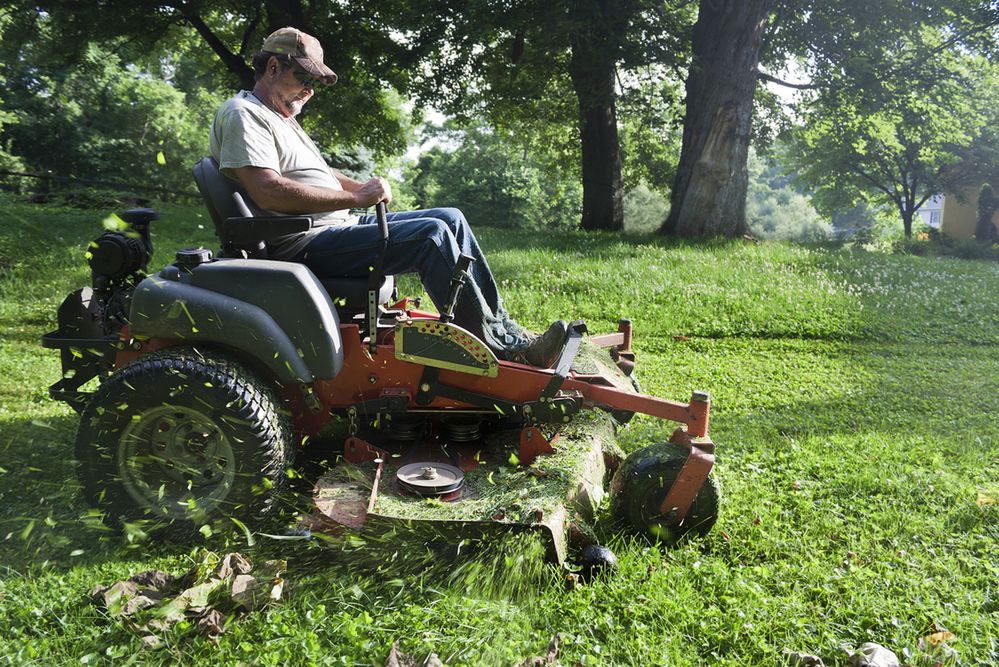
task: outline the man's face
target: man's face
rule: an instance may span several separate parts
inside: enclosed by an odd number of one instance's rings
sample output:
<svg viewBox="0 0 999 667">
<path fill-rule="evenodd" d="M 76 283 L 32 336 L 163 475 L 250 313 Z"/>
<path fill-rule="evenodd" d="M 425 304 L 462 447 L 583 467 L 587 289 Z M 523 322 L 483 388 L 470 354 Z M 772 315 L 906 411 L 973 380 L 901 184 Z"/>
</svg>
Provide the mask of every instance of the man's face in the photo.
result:
<svg viewBox="0 0 999 667">
<path fill-rule="evenodd" d="M 278 69 L 278 74 L 274 83 L 274 101 L 278 106 L 281 113 L 287 117 L 297 116 L 314 93 L 313 83 L 303 83 L 303 79 L 309 81 L 309 75 L 293 66 L 286 66 L 274 60 Z"/>
</svg>

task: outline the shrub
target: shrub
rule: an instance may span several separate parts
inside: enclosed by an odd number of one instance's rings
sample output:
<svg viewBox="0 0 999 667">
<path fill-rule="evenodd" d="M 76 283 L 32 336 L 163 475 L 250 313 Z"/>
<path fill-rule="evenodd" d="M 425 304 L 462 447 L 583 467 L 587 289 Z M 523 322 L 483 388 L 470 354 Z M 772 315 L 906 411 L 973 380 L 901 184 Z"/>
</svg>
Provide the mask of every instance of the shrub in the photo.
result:
<svg viewBox="0 0 999 667">
<path fill-rule="evenodd" d="M 578 176 L 559 173 L 557 166 L 546 162 L 511 132 L 497 130 L 480 123 L 464 129 L 444 128 L 435 130 L 441 145 L 422 155 L 418 163 L 406 175 L 407 191 L 418 208 L 458 206 L 474 224 L 527 229 L 550 228 L 573 228 L 578 224 L 582 206 L 582 191 Z"/>
<path fill-rule="evenodd" d="M 669 199 L 661 193 L 651 188 L 643 181 L 624 194 L 624 223 L 626 232 L 641 234 L 648 234 L 655 233 L 664 221 L 669 209 Z"/>
<path fill-rule="evenodd" d="M 832 224 L 822 219 L 812 206 L 808 198 L 795 190 L 788 184 L 786 178 L 778 176 L 775 168 L 751 152 L 748 165 L 749 175 L 746 215 L 750 230 L 753 235 L 766 240 L 784 240 L 813 242 L 829 239 L 833 234 Z"/>
</svg>

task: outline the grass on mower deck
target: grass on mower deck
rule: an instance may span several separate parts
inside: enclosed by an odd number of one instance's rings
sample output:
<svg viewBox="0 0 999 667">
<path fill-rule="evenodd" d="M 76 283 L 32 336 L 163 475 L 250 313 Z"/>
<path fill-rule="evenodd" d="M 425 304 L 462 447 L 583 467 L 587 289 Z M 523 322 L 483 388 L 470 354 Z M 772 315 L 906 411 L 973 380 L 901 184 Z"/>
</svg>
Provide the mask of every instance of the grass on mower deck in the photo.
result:
<svg viewBox="0 0 999 667">
<path fill-rule="evenodd" d="M 384 493 L 379 493 L 374 511 L 388 516 L 420 520 L 439 520 L 488 521 L 504 509 L 509 521 L 528 524 L 534 523 L 535 512 L 540 511 L 547 517 L 566 504 L 569 494 L 575 490 L 575 486 L 594 444 L 598 447 L 613 440 L 613 430 L 608 416 L 584 414 L 563 431 L 554 446 L 555 455 L 538 457 L 531 466 L 522 466 L 509 459 L 519 448 L 519 431 L 508 430 L 485 437 L 481 467 L 465 473 L 465 491 L 460 502 L 451 503 L 391 492 L 391 484 L 383 484 Z M 393 480 L 398 466 L 387 465 L 383 474 L 386 480 Z"/>
<path fill-rule="evenodd" d="M 916 665 L 919 639 L 942 627 L 951 632 L 960 665 L 999 665 L 999 263 L 874 254 L 844 249 L 736 242 L 687 243 L 604 234 L 540 234 L 484 229 L 478 234 L 512 313 L 530 328 L 542 329 L 555 318 L 585 319 L 592 333 L 614 331 L 620 315 L 634 320 L 638 378 L 646 393 L 686 401 L 692 389 L 710 390 L 713 398 L 711 437 L 718 445 L 717 477 L 722 490 L 720 519 L 710 535 L 665 550 L 619 534 L 605 521 L 595 530 L 615 551 L 621 564 L 617 576 L 572 589 L 554 567 L 530 573 L 529 544 L 512 541 L 482 546 L 458 567 L 428 544 L 340 545 L 257 537 L 251 548 L 241 532 L 217 531 L 197 547 L 241 551 L 261 560 L 277 552 L 290 563 L 288 596 L 279 605 L 231 623 L 216 645 L 179 623 L 156 652 L 142 650 L 139 638 L 86 601 L 91 589 L 151 568 L 181 574 L 194 559 L 192 547 L 150 539 L 136 526 L 119 536 L 101 529 L 79 497 L 72 460 L 76 414 L 47 398 L 47 386 L 59 376 L 58 355 L 39 346 L 39 335 L 55 327 L 55 310 L 66 294 L 90 281 L 82 255 L 107 213 L 33 206 L 0 198 L 0 628 L 0 660 L 17 664 L 146 663 L 383 664 L 394 641 L 409 655 L 438 654 L 447 665 L 514 664 L 545 653 L 552 636 L 561 635 L 560 664 L 781 665 L 783 648 L 819 654 L 828 666 L 847 663 L 843 647 L 878 641 Z M 166 205 L 154 227 L 157 267 L 171 260 L 175 248 L 202 243 L 214 248 L 210 221 L 199 209 Z M 629 451 L 668 435 L 672 426 L 639 416 L 618 440 Z M 416 281 L 405 279 L 400 291 L 415 294 Z"/>
</svg>

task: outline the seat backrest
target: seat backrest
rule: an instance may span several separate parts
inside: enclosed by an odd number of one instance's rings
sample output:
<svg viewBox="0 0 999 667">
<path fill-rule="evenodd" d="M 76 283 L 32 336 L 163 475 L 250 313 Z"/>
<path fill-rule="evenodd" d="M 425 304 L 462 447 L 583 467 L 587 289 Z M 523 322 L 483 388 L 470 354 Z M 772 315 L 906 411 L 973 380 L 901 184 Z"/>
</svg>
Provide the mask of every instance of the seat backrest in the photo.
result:
<svg viewBox="0 0 999 667">
<path fill-rule="evenodd" d="M 267 246 L 263 240 L 250 243 L 233 243 L 223 234 L 223 221 L 229 218 L 249 216 L 247 211 L 241 210 L 233 193 L 239 193 L 244 203 L 250 210 L 249 215 L 261 216 L 261 212 L 243 188 L 237 183 L 222 174 L 215 159 L 207 155 L 193 166 L 194 179 L 215 226 L 217 236 L 222 244 L 222 257 L 244 257 L 259 259 L 267 259 Z M 368 283 L 367 278 L 335 278 L 322 280 L 322 284 L 340 306 L 362 312 L 366 306 Z M 379 295 L 379 304 L 395 298 L 395 285 L 393 276 L 385 276 Z"/>
<path fill-rule="evenodd" d="M 229 240 L 224 237 L 222 222 L 227 218 L 247 216 L 247 212 L 240 209 L 234 194 L 238 192 L 245 205 L 249 208 L 252 215 L 259 215 L 260 211 L 255 205 L 247 192 L 239 184 L 222 174 L 216 160 L 210 156 L 205 156 L 194 165 L 193 172 L 196 184 L 215 226 L 216 234 L 222 245 L 223 255 L 229 255 L 231 250 Z M 250 256 L 266 258 L 266 246 L 262 241 L 249 247 L 238 248 Z M 234 254 L 239 255 L 238 249 Z"/>
</svg>

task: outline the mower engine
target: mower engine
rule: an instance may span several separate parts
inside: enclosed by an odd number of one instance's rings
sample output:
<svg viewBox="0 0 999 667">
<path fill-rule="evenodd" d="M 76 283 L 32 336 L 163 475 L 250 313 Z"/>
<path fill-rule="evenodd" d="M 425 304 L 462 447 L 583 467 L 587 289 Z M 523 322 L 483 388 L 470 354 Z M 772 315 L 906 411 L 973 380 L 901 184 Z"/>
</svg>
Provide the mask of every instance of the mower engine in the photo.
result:
<svg viewBox="0 0 999 667">
<path fill-rule="evenodd" d="M 133 289 L 146 276 L 145 272 L 153 253 L 153 245 L 150 236 L 150 223 L 160 217 L 153 209 L 131 209 L 118 216 L 126 225 L 125 229 L 105 232 L 91 243 L 87 253 L 92 285 L 75 291 L 68 295 L 58 309 L 58 329 L 43 336 L 43 345 L 48 348 L 61 349 L 63 377 L 50 387 L 50 397 L 68 402 L 77 412 L 81 412 L 88 397 L 78 388 L 103 372 L 110 372 L 121 328 L 126 325 Z"/>
</svg>

